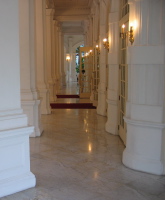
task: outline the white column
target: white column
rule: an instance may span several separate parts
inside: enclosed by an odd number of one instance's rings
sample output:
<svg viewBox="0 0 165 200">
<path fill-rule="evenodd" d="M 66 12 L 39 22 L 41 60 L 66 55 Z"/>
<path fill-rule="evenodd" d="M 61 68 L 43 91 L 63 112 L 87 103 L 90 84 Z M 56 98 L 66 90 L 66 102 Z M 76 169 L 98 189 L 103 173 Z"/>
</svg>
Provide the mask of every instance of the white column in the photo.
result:
<svg viewBox="0 0 165 200">
<path fill-rule="evenodd" d="M 76 82 L 77 81 L 76 72 L 76 53 L 72 53 L 72 57 L 71 70 L 71 77 L 72 81 Z"/>
<path fill-rule="evenodd" d="M 62 69 L 61 62 L 62 64 L 61 55 L 62 51 L 61 47 L 62 49 L 61 44 L 61 28 L 59 23 L 58 26 L 58 44 L 59 58 L 58 71 L 59 69 L 59 90 L 62 86 Z"/>
<path fill-rule="evenodd" d="M 33 88 L 33 84 L 35 81 L 35 76 L 31 75 L 34 71 L 35 66 L 31 64 L 31 60 L 32 58 L 30 52 L 34 47 L 34 43 L 31 47 L 30 44 L 30 39 L 31 41 L 30 35 L 34 34 L 34 30 L 31 29 L 30 23 L 34 23 L 34 6 L 33 3 L 28 0 L 24 0 L 20 1 L 20 31 L 20 55 L 21 75 L 21 102 L 24 112 L 28 117 L 28 124 L 33 126 L 35 127 L 34 132 L 29 136 L 33 137 L 40 136 L 43 130 L 41 126 L 40 119 L 40 100 L 33 94 L 32 89 L 36 89 L 37 88 Z M 32 15 L 33 16 L 32 20 L 30 19 L 30 15 Z"/>
<path fill-rule="evenodd" d="M 100 11 L 100 45 L 100 51 L 101 49 L 100 58 L 100 80 L 98 88 L 98 101 L 97 112 L 99 115 L 106 116 L 106 63 L 107 49 L 104 49 L 102 40 L 107 36 L 106 29 L 107 24 L 106 23 L 106 7 L 104 2 L 102 1 L 101 0 Z M 102 14 L 103 12 L 104 14 L 104 15 Z"/>
<path fill-rule="evenodd" d="M 35 2 L 35 27 L 36 27 L 35 31 L 36 35 L 35 34 L 36 46 L 36 60 L 37 78 L 37 87 L 39 91 L 39 94 L 41 98 L 41 114 L 49 114 L 51 113 L 49 96 L 49 92 L 47 88 L 45 80 L 46 78 L 45 62 L 44 41 L 44 18 L 44 14 L 43 12 L 45 8 L 44 2 L 46 2 L 43 0 L 34 0 Z"/>
<path fill-rule="evenodd" d="M 128 99 L 126 107 L 126 114 L 125 121 L 127 124 L 127 135 L 126 148 L 123 154 L 123 162 L 126 166 L 136 170 L 142 171 L 159 175 L 165 174 L 165 114 L 165 72 L 165 42 L 164 38 L 165 24 L 165 19 L 163 14 L 165 9 L 165 4 L 164 0 L 152 0 L 154 1 L 146 0 L 141 0 L 137 1 L 130 1 L 130 23 L 134 23 L 134 35 L 135 41 L 133 45 L 128 47 Z M 145 12 L 147 8 L 149 12 Z"/>
<path fill-rule="evenodd" d="M 0 162 L 1 160 L 0 169 L 0 197 L 12 194 L 29 188 L 34 187 L 36 182 L 35 177 L 30 171 L 29 143 L 29 136 L 33 131 L 34 128 L 27 125 L 27 116 L 23 112 L 21 108 L 20 95 L 20 70 L 19 27 L 19 0 L 6 0 L 4 1 L 0 1 L 0 36 L 0 80 L 0 92 L 1 96 L 0 101 Z M 6 16 L 7 12 L 9 14 Z"/>
<path fill-rule="evenodd" d="M 107 111 L 107 120 L 105 128 L 107 132 L 116 135 L 118 134 L 118 81 L 119 60 L 119 12 L 119 0 L 113 0 L 111 3 L 111 10 L 109 16 L 109 35 L 110 47 L 108 57 L 108 68 L 109 66 L 108 75 L 108 80 L 107 99 L 108 106 Z"/>
<path fill-rule="evenodd" d="M 54 25 L 54 33 L 55 41 L 54 39 L 55 51 L 55 66 L 56 82 L 56 86 L 57 92 L 60 88 L 60 81 L 59 66 L 59 42 L 58 27 L 58 21 L 55 20 Z"/>
<path fill-rule="evenodd" d="M 66 77 L 65 70 L 64 55 L 64 36 L 62 32 L 61 35 L 61 67 L 62 81 L 62 85 L 65 86 L 66 84 Z"/>
<path fill-rule="evenodd" d="M 52 37 L 51 42 L 52 40 L 51 49 L 51 55 L 52 71 L 53 87 L 54 94 L 56 95 L 57 93 L 57 88 L 58 90 L 57 85 L 57 81 L 56 66 L 56 50 L 55 35 L 55 31 L 56 21 L 54 20 L 52 20 L 52 30 L 51 39 Z M 55 99 L 57 99 L 56 96 Z"/>
<path fill-rule="evenodd" d="M 50 102 L 55 102 L 56 98 L 56 96 L 54 88 L 54 84 L 55 84 L 53 80 L 53 70 L 52 55 L 53 57 L 52 52 L 52 47 L 53 43 L 52 38 L 52 33 L 53 25 L 52 27 L 53 16 L 54 10 L 50 9 L 46 9 L 46 67 L 48 78 L 47 76 L 48 81 L 47 85 L 49 90 L 50 98 Z"/>
<path fill-rule="evenodd" d="M 73 61 L 72 54 L 72 49 L 73 39 L 72 37 L 68 38 L 69 48 L 69 50 L 70 60 L 68 64 L 69 64 L 69 82 L 73 81 L 72 80 L 72 59 Z"/>
</svg>

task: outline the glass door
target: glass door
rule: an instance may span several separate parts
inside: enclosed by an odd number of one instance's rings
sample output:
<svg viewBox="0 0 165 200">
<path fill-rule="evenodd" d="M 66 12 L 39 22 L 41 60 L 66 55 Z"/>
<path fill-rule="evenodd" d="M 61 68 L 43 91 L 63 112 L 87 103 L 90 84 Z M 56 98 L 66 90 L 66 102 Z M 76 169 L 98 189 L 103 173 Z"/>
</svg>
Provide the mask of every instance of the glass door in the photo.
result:
<svg viewBox="0 0 165 200">
<path fill-rule="evenodd" d="M 79 78 L 80 94 L 80 98 L 90 98 L 91 90 L 92 73 L 93 57 L 93 52 L 92 47 L 80 47 L 80 69 Z"/>
<path fill-rule="evenodd" d="M 99 73 L 99 68 L 100 70 L 99 65 L 99 56 L 100 52 L 99 54 L 99 49 L 95 48 L 94 51 L 93 66 L 93 88 L 94 102 L 93 101 L 94 106 L 97 106 L 98 102 L 98 86 L 100 78 Z"/>
<path fill-rule="evenodd" d="M 128 21 L 124 23 L 125 27 L 125 33 L 120 39 L 120 57 L 119 74 L 119 134 L 125 145 L 126 143 L 126 131 L 127 133 L 126 127 L 126 123 L 124 122 L 124 118 L 126 110 L 127 91 L 128 89 L 128 72 L 127 57 L 127 53 L 128 39 L 127 35 L 128 27 Z M 121 25 L 121 33 L 123 29 Z"/>
</svg>

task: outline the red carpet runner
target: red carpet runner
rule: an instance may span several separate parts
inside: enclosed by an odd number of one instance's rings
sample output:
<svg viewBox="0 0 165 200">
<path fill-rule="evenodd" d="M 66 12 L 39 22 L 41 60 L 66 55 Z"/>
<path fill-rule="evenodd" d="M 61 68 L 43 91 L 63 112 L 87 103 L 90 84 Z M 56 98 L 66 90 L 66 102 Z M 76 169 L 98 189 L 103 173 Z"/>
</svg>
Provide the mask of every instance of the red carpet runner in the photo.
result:
<svg viewBox="0 0 165 200">
<path fill-rule="evenodd" d="M 79 98 L 79 95 L 57 95 L 57 98 Z"/>
<path fill-rule="evenodd" d="M 93 103 L 51 103 L 50 105 L 52 109 L 96 109 L 96 107 L 91 104 Z"/>
<path fill-rule="evenodd" d="M 96 107 L 92 105 L 94 104 L 90 103 L 51 103 L 50 105 L 52 109 L 96 109 Z M 79 95 L 74 95 L 68 94 L 70 95 L 57 95 L 57 98 L 79 98 Z"/>
</svg>

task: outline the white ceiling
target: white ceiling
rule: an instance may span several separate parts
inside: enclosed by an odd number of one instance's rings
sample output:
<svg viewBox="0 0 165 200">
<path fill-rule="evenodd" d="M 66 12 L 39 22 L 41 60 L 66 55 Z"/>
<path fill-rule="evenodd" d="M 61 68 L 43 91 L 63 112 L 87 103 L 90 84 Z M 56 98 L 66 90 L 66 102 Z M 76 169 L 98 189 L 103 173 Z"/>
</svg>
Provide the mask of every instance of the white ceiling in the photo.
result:
<svg viewBox="0 0 165 200">
<path fill-rule="evenodd" d="M 64 8 L 68 7 L 66 8 L 81 7 L 86 7 L 84 8 L 92 6 L 91 5 L 92 0 L 54 0 L 55 6 L 56 7 L 60 8 Z"/>
<path fill-rule="evenodd" d="M 64 34 L 69 35 L 83 35 L 85 31 L 84 28 L 85 21 L 88 20 L 89 16 L 91 12 L 91 5 L 93 1 L 94 0 L 54 0 L 55 14 L 55 19 L 56 19 L 61 22 L 62 26 L 62 30 Z"/>
<path fill-rule="evenodd" d="M 53 8 L 55 9 L 55 13 L 54 18 L 60 22 L 62 27 L 62 32 L 66 35 L 70 36 L 75 35 L 84 35 L 85 31 L 85 25 L 89 18 L 89 16 L 91 12 L 91 6 L 94 0 L 46 0 L 47 9 L 48 8 Z"/>
</svg>

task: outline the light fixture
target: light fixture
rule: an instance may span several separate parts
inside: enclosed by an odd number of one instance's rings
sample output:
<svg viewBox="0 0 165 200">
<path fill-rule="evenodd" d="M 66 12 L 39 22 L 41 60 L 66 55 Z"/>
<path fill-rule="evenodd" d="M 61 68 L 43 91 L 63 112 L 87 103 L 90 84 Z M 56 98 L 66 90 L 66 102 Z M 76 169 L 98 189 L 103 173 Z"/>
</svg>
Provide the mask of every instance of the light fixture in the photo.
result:
<svg viewBox="0 0 165 200">
<path fill-rule="evenodd" d="M 104 38 L 103 41 L 104 48 L 108 50 L 109 52 L 109 42 L 107 38 Z"/>
<path fill-rule="evenodd" d="M 134 35 L 133 30 L 133 26 L 130 26 L 129 36 L 129 40 L 131 44 L 132 45 L 134 41 Z"/>
<path fill-rule="evenodd" d="M 125 29 L 125 24 L 122 25 L 122 30 L 120 34 L 120 37 L 123 39 L 125 39 L 128 34 L 128 37 L 131 44 L 132 45 L 134 41 L 134 36 L 133 27 L 132 23 L 130 26 L 130 30 L 126 32 Z"/>
<path fill-rule="evenodd" d="M 66 57 L 66 61 L 70 62 L 68 61 L 70 61 L 70 56 L 68 54 Z"/>
<path fill-rule="evenodd" d="M 122 25 L 122 30 L 120 34 L 120 36 L 122 39 L 126 38 L 125 28 L 125 24 Z"/>
<path fill-rule="evenodd" d="M 85 53 L 85 57 L 88 57 L 89 53 L 87 53 L 89 52 Z"/>
<path fill-rule="evenodd" d="M 90 50 L 88 54 L 91 55 L 92 55 L 93 50 Z"/>
<path fill-rule="evenodd" d="M 100 52 L 100 50 L 99 45 L 96 45 L 96 50 L 99 54 Z"/>
</svg>

